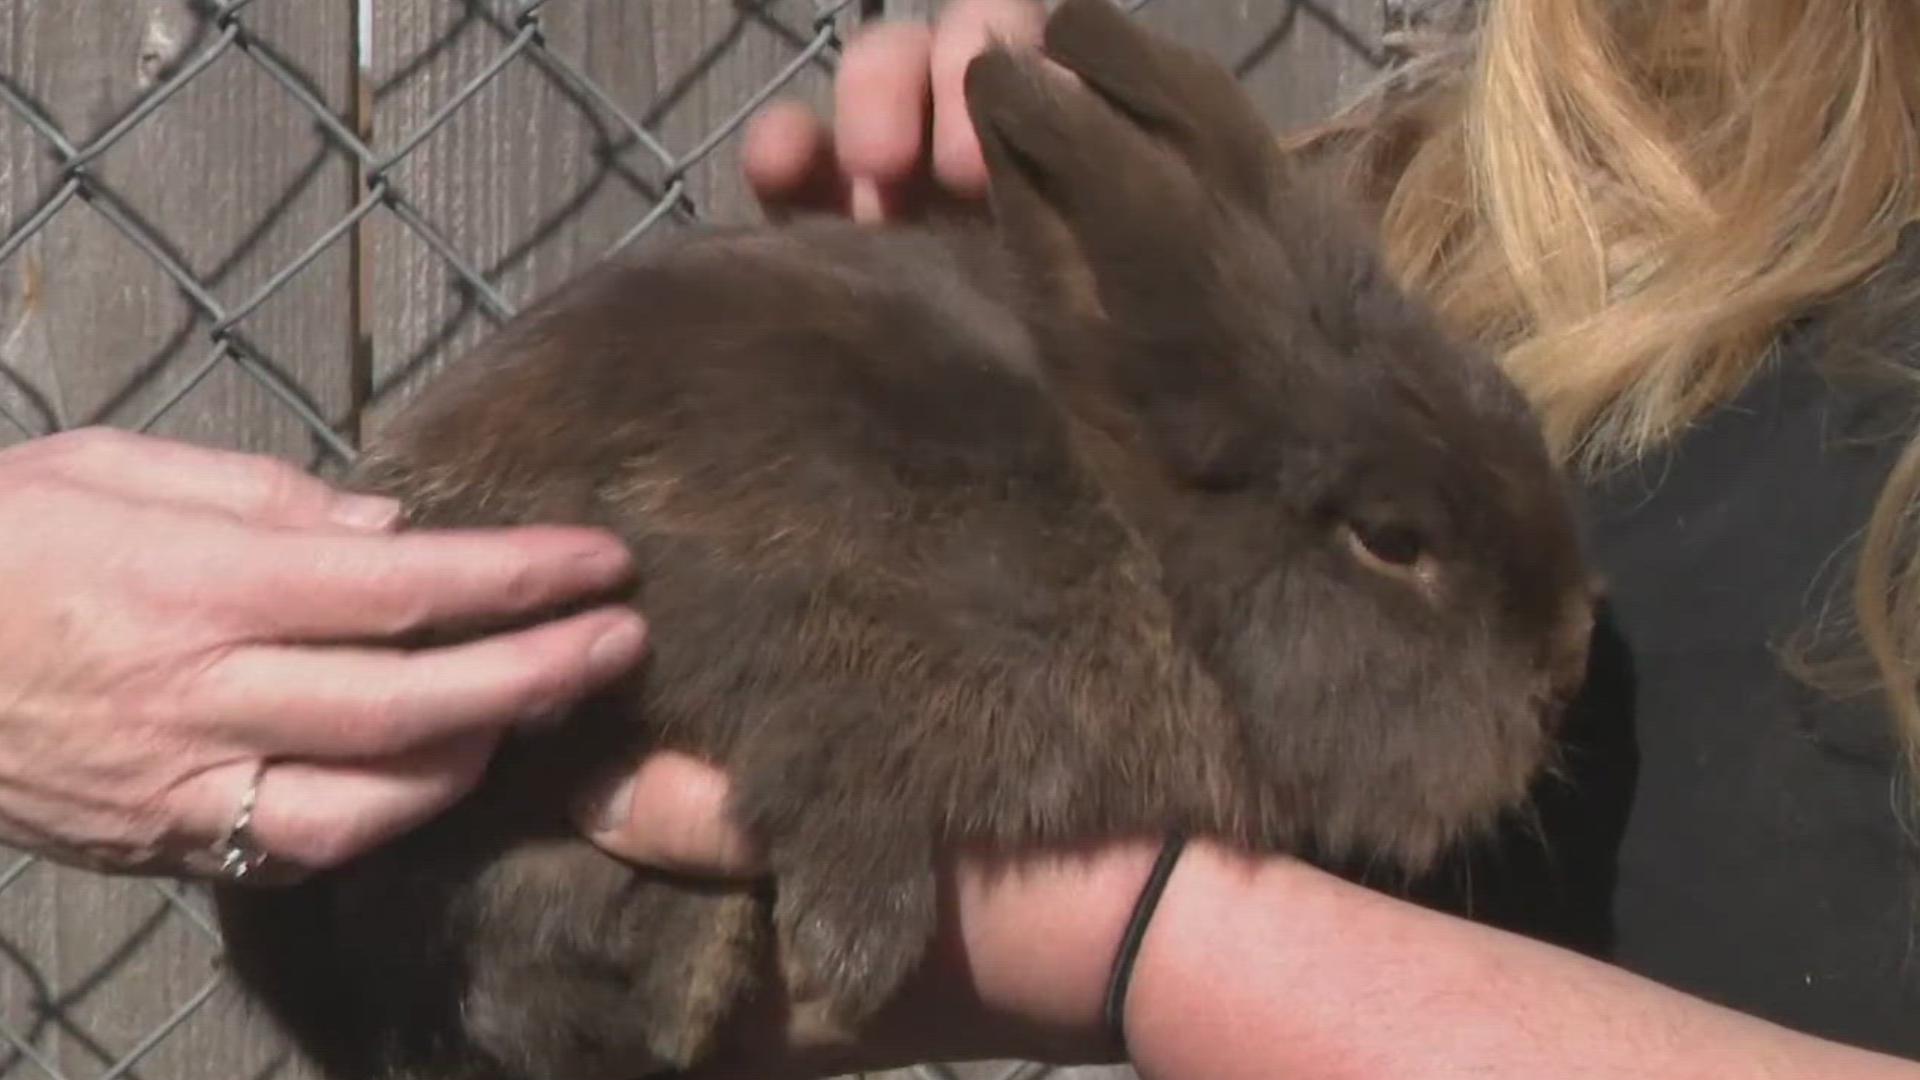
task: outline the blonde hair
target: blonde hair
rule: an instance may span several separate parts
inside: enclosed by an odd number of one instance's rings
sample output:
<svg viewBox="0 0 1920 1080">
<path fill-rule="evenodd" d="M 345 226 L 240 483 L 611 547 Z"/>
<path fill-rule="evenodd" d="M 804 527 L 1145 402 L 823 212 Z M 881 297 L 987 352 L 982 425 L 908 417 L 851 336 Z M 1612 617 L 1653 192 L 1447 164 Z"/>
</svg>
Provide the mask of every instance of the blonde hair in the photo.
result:
<svg viewBox="0 0 1920 1080">
<path fill-rule="evenodd" d="M 1591 475 L 1644 456 L 1735 393 L 1769 357 L 1782 330 L 1886 265 L 1902 227 L 1920 219 L 1920 4 L 1913 0 L 1484 0 L 1476 28 L 1402 38 L 1410 62 L 1331 122 L 1287 141 L 1313 151 L 1334 151 L 1353 182 L 1372 194 L 1391 271 L 1433 306 L 1452 330 L 1493 350 L 1536 405 L 1552 444 L 1572 468 Z M 1854 582 L 1853 620 L 1917 769 L 1920 762 L 1920 436 L 1896 464 L 1866 527 Z"/>
</svg>

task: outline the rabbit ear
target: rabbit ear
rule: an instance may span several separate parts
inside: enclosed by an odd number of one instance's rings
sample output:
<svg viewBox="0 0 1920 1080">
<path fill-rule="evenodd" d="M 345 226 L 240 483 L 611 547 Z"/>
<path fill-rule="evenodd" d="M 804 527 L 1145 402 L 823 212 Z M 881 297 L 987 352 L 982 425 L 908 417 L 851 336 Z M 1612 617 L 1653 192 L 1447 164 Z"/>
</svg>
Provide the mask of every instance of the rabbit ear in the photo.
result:
<svg viewBox="0 0 1920 1080">
<path fill-rule="evenodd" d="M 1169 276 L 1164 260 L 1195 249 L 1205 191 L 1193 173 L 1163 145 L 1069 77 L 1047 69 L 1038 59 L 994 48 L 974 60 L 965 75 L 968 103 L 988 168 L 991 199 L 999 228 L 1010 246 L 1040 272 L 1038 285 L 1064 290 L 1077 308 L 1103 308 L 1095 296 L 1135 292 L 1128 284 L 1144 286 Z M 1126 282 L 1129 270 L 1140 282 Z"/>
<path fill-rule="evenodd" d="M 1045 213 L 1066 216 L 1045 228 L 1051 244 L 1090 225 L 1120 236 L 1150 223 L 1195 226 L 1194 211 L 1222 198 L 1264 217 L 1285 177 L 1285 163 L 1274 135 L 1231 73 L 1211 58 L 1153 34 L 1107 0 L 1064 0 L 1045 25 L 1042 53 L 1067 75 L 1030 56 L 1017 57 L 999 46 L 974 59 L 966 75 L 966 98 L 993 180 L 1018 226 L 1029 226 Z M 1036 196 L 1053 203 L 1050 208 L 1033 203 Z"/>
<path fill-rule="evenodd" d="M 1042 48 L 1050 59 L 1073 73 L 1144 129 L 1167 141 L 1185 157 L 1192 171 L 1217 191 L 1252 206 L 1266 206 L 1281 178 L 1283 163 L 1275 134 L 1231 73 L 1210 57 L 1147 30 L 1109 0 L 1064 0 L 1046 24 Z"/>
<path fill-rule="evenodd" d="M 1219 277 L 1218 256 L 1232 241 L 1222 233 L 1251 225 L 1224 217 L 1215 179 L 1197 170 L 1185 148 L 1144 126 L 1092 86 L 1050 67 L 1039 57 L 994 47 L 972 61 L 965 77 L 968 106 L 988 166 L 990 197 L 999 232 L 1043 302 L 1119 333 L 1111 348 L 1086 350 L 1076 359 L 1095 368 L 1075 373 L 1118 395 L 1123 408 L 1143 422 L 1165 460 L 1187 483 L 1229 487 L 1253 471 L 1258 429 L 1244 414 L 1250 394 L 1235 371 L 1198 337 L 1232 327 L 1236 319 L 1217 309 L 1232 302 L 1209 285 Z M 1093 32 L 1072 37 L 1112 37 L 1131 56 L 1153 55 L 1138 44 L 1140 34 L 1118 14 L 1118 32 L 1110 32 L 1091 16 L 1079 16 Z M 1155 354 L 1188 356 L 1184 365 L 1155 362 Z M 1145 100 L 1178 104 L 1166 95 Z"/>
</svg>

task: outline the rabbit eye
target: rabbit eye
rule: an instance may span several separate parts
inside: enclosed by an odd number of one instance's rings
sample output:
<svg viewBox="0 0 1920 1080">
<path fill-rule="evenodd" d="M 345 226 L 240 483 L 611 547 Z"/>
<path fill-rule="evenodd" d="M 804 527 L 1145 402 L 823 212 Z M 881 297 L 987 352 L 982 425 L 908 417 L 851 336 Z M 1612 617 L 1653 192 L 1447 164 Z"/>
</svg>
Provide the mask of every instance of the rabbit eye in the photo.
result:
<svg viewBox="0 0 1920 1080">
<path fill-rule="evenodd" d="M 1415 526 L 1387 521 L 1348 518 L 1343 530 L 1349 552 L 1356 561 L 1369 570 L 1411 586 L 1429 601 L 1440 599 L 1442 567 L 1425 534 Z"/>
<path fill-rule="evenodd" d="M 1350 527 L 1355 538 L 1368 555 L 1393 567 L 1412 567 L 1419 561 L 1426 548 L 1419 534 L 1411 528 L 1397 525 L 1379 525 L 1355 522 Z"/>
</svg>

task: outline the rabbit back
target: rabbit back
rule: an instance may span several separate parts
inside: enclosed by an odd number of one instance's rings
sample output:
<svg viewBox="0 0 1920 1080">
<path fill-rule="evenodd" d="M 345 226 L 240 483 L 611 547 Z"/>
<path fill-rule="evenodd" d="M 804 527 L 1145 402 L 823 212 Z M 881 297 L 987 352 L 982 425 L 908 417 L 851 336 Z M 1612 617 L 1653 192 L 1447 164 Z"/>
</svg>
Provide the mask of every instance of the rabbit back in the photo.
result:
<svg viewBox="0 0 1920 1080">
<path fill-rule="evenodd" d="M 637 265 L 590 276 L 497 337 L 367 454 L 356 486 L 401 497 L 418 525 L 443 527 L 545 520 L 606 526 L 627 541 L 638 567 L 630 599 L 649 619 L 652 643 L 636 707 L 651 745 L 686 749 L 738 767 L 753 753 L 787 761 L 781 731 L 817 742 L 846 714 L 846 756 L 931 781 L 946 811 L 1029 802 L 1036 758 L 994 791 L 969 785 L 987 773 L 976 766 L 933 777 L 968 731 L 991 731 L 1037 753 L 1040 738 L 1144 712 L 1185 720 L 1204 679 L 1179 664 L 1155 557 L 1120 516 L 1099 460 L 1102 438 L 1060 405 L 991 237 L 963 227 L 877 230 L 826 219 L 773 230 L 712 230 Z M 1085 748 L 1068 739 L 1074 773 L 1086 773 Z M 1005 832 L 1032 840 L 1031 822 L 1016 821 Z"/>
</svg>

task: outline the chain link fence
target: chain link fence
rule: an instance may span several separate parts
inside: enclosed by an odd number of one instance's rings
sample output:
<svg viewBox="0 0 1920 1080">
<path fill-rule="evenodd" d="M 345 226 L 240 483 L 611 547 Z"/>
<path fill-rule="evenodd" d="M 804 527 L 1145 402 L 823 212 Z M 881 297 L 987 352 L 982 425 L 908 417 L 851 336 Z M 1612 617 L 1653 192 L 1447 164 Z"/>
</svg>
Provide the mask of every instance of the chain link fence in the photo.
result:
<svg viewBox="0 0 1920 1080">
<path fill-rule="evenodd" d="M 750 213 L 738 175 L 737 136 L 753 112 L 778 94 L 826 104 L 842 45 L 862 19 L 925 12 L 926 0 L 370 0 L 356 8 L 351 0 L 0 0 L 0 447 L 84 424 L 107 424 L 287 457 L 327 474 L 352 461 L 361 434 L 442 364 L 587 262 L 690 223 Z M 220 977 L 218 936 L 200 891 L 172 882 L 104 879 L 18 855 L 0 871 L 0 1078 L 292 1077 L 309 1075 Z M 1127 0 L 1127 7 L 1216 48 L 1263 87 L 1278 119 L 1307 119 L 1378 66 L 1381 23 L 1392 0 Z M 1002 1066 L 983 1074 L 1018 1080 L 1045 1070 Z"/>
</svg>

